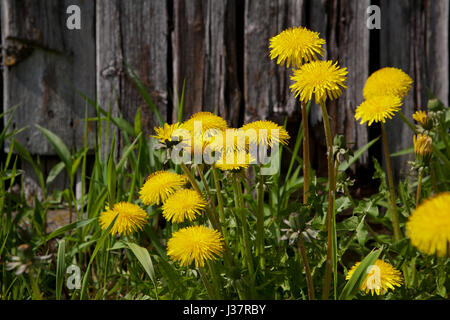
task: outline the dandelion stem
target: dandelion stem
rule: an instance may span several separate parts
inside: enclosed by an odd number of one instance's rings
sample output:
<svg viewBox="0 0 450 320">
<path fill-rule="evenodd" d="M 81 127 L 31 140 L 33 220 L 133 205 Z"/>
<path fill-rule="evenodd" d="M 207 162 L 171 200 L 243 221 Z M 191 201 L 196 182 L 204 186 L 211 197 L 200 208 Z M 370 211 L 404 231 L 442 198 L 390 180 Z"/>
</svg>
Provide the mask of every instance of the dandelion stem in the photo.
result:
<svg viewBox="0 0 450 320">
<path fill-rule="evenodd" d="M 249 237 L 248 227 L 244 209 L 244 201 L 241 186 L 237 176 L 233 173 L 233 186 L 236 197 L 236 202 L 235 206 L 240 215 L 242 226 L 243 248 L 244 254 L 247 264 L 251 281 L 252 283 L 254 280 L 254 268 L 252 259 L 251 252 Z M 252 286 L 252 290 L 254 290 L 254 286 Z"/>
<path fill-rule="evenodd" d="M 264 181 L 263 177 L 261 173 L 261 169 L 260 167 L 259 176 L 259 181 L 257 197 L 257 224 L 256 245 L 257 243 L 256 249 L 256 253 L 259 258 L 261 269 L 264 270 L 264 265 L 265 265 L 263 253 L 264 249 L 264 214 L 263 210 L 264 192 Z"/>
<path fill-rule="evenodd" d="M 308 299 L 310 300 L 314 300 L 315 298 L 314 288 L 309 261 L 307 257 L 307 254 L 303 239 L 301 233 L 298 238 L 298 250 L 302 258 L 305 270 L 307 287 L 308 289 Z"/>
<path fill-rule="evenodd" d="M 227 242 L 227 238 L 222 228 L 218 218 L 216 209 L 213 198 L 212 197 L 210 192 L 209 187 L 203 173 L 203 169 L 202 167 L 198 167 L 198 172 L 200 176 L 208 197 L 212 210 L 211 214 L 209 215 L 211 223 L 213 224 L 214 228 L 220 232 L 224 237 L 225 242 L 224 246 L 225 252 L 225 259 L 229 266 L 233 266 L 232 258 L 229 247 L 228 248 Z M 223 210 L 223 203 L 218 205 L 221 207 L 222 212 Z M 214 171 L 215 169 L 212 165 L 213 174 L 214 176 Z M 217 189 L 217 184 L 216 187 Z"/>
<path fill-rule="evenodd" d="M 333 263 L 333 233 L 334 235 L 333 228 L 334 202 L 335 192 L 335 182 L 334 171 L 335 173 L 332 149 L 332 139 L 331 128 L 329 120 L 328 113 L 326 108 L 325 103 L 321 103 L 322 116 L 323 120 L 326 139 L 327 148 L 328 170 L 328 179 L 329 183 L 328 192 L 328 196 L 327 225 L 328 234 L 327 241 L 327 256 L 325 274 L 322 296 L 322 300 L 327 300 L 331 284 L 331 275 Z"/>
<path fill-rule="evenodd" d="M 202 194 L 202 193 L 192 173 L 183 162 L 182 164 L 181 162 L 180 167 L 181 167 L 183 171 L 186 175 L 189 181 L 192 186 L 198 193 Z"/>
<path fill-rule="evenodd" d="M 216 168 L 212 164 L 211 168 L 215 185 L 216 191 L 217 200 L 219 209 L 219 215 L 220 223 L 223 224 L 225 223 L 225 219 L 224 210 L 223 200 L 221 192 L 221 188 L 218 175 Z"/>
<path fill-rule="evenodd" d="M 416 128 L 406 117 L 400 110 L 399 113 L 398 113 L 400 117 L 407 126 L 416 134 L 418 133 Z"/>
<path fill-rule="evenodd" d="M 211 221 L 216 229 L 222 232 L 220 226 L 215 204 L 210 192 L 208 184 L 204 176 L 203 171 L 203 166 L 200 165 L 196 167 L 207 195 L 211 209 Z"/>
<path fill-rule="evenodd" d="M 400 234 L 400 230 L 399 225 L 397 208 L 395 200 L 395 195 L 393 179 L 389 151 L 387 142 L 387 138 L 385 128 L 383 123 L 381 123 L 383 143 L 386 163 L 386 167 L 387 171 L 389 187 L 390 197 L 392 209 L 392 220 L 394 232 L 394 240 L 399 241 L 401 237 Z"/>
<path fill-rule="evenodd" d="M 303 142 L 303 172 L 304 178 L 303 199 L 304 199 L 303 203 L 307 203 L 309 193 L 310 177 L 310 172 L 309 167 L 310 163 L 309 150 L 309 134 L 308 121 L 307 110 L 306 105 L 302 104 L 301 108 L 302 110 L 302 120 Z"/>
<path fill-rule="evenodd" d="M 309 174 L 310 174 L 309 166 L 310 162 L 309 157 L 309 140 L 308 117 L 307 108 L 305 104 L 302 103 L 301 107 L 302 111 L 302 125 L 303 147 L 303 173 L 304 177 L 303 200 L 303 204 L 307 204 L 309 192 L 310 178 Z M 301 255 L 304 266 L 308 291 L 308 300 L 315 300 L 314 287 L 309 262 L 306 250 L 303 239 L 301 233 L 298 239 L 298 250 Z"/>
<path fill-rule="evenodd" d="M 218 299 L 222 299 L 220 292 L 221 284 L 219 276 L 217 273 L 217 271 L 214 265 L 208 261 L 208 266 L 211 276 L 214 287 L 214 291 L 216 296 Z"/>
<path fill-rule="evenodd" d="M 418 178 L 417 192 L 416 195 L 416 208 L 419 205 L 421 194 L 422 176 L 422 170 L 420 170 Z"/>
<path fill-rule="evenodd" d="M 214 290 L 212 289 L 210 284 L 206 276 L 206 273 L 204 267 L 199 266 L 198 268 L 200 275 L 202 281 L 204 285 L 208 295 L 209 299 L 215 300 L 216 298 L 214 294 Z"/>
</svg>

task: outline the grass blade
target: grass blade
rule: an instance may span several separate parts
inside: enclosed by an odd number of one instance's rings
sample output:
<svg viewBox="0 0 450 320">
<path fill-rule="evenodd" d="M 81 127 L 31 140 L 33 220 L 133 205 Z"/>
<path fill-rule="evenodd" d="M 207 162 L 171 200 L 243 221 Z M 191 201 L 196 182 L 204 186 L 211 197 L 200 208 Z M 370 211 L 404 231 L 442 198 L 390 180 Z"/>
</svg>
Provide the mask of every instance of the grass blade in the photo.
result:
<svg viewBox="0 0 450 320">
<path fill-rule="evenodd" d="M 57 256 L 57 260 L 56 281 L 56 300 L 60 300 L 61 296 L 62 288 L 64 280 L 65 258 L 65 240 L 60 240 L 59 243 Z"/>
<path fill-rule="evenodd" d="M 351 300 L 359 291 L 362 283 L 365 279 L 367 275 L 367 268 L 374 264 L 376 260 L 377 260 L 381 253 L 383 248 L 373 251 L 366 256 L 361 262 L 354 272 L 352 276 L 348 281 L 341 293 L 338 300 Z"/>
</svg>

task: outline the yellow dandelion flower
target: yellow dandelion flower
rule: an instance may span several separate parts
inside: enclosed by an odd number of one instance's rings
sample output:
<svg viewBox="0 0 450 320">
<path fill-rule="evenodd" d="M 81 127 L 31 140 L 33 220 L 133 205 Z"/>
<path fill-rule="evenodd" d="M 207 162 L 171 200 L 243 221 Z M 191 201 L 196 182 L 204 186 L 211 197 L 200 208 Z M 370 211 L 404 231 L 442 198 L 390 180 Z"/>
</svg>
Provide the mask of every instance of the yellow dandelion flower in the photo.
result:
<svg viewBox="0 0 450 320">
<path fill-rule="evenodd" d="M 178 174 L 173 172 L 162 170 L 164 171 L 158 171 L 150 175 L 140 190 L 140 198 L 143 203 L 147 205 L 159 204 L 164 201 L 172 194 L 183 186 L 187 182 L 187 178 L 183 175 Z"/>
<path fill-rule="evenodd" d="M 216 140 L 216 136 L 222 134 L 222 130 L 211 128 L 206 131 L 198 132 L 191 132 L 190 138 L 183 141 L 183 150 L 192 154 L 203 154 L 206 148 L 212 144 Z"/>
<path fill-rule="evenodd" d="M 363 91 L 363 95 L 365 99 L 368 99 L 375 96 L 391 95 L 395 95 L 402 99 L 403 99 L 411 88 L 413 81 L 410 76 L 398 68 L 387 67 L 379 70 L 370 75 L 365 84 Z"/>
<path fill-rule="evenodd" d="M 277 58 L 277 64 L 284 65 L 285 63 L 288 68 L 292 62 L 293 66 L 300 67 L 305 62 L 313 61 L 317 59 L 317 55 L 323 56 L 324 52 L 322 45 L 325 44 L 325 40 L 321 39 L 318 32 L 314 32 L 301 26 L 299 27 L 290 28 L 271 38 L 269 48 L 271 49 L 270 54 L 270 59 L 274 59 Z"/>
<path fill-rule="evenodd" d="M 391 119 L 395 112 L 399 111 L 402 104 L 401 99 L 397 96 L 376 96 L 378 97 L 373 97 L 365 101 L 359 106 L 357 108 L 355 114 L 355 120 L 361 120 L 361 124 L 368 122 L 369 127 L 373 122 L 385 122 L 387 118 Z"/>
<path fill-rule="evenodd" d="M 413 114 L 412 118 L 423 126 L 427 126 L 428 120 L 427 113 L 424 111 L 417 111 Z"/>
<path fill-rule="evenodd" d="M 188 120 L 183 123 L 181 127 L 188 130 L 192 133 L 194 133 L 195 123 L 200 124 L 202 128 L 201 132 L 205 132 L 210 129 L 224 130 L 228 128 L 227 122 L 221 117 L 214 114 L 210 112 L 199 112 L 192 115 Z"/>
<path fill-rule="evenodd" d="M 382 260 L 378 259 L 374 265 L 370 266 L 367 270 L 368 275 L 362 284 L 360 289 L 366 293 L 371 292 L 371 294 L 381 295 L 386 293 L 390 289 L 394 290 L 395 286 L 400 287 L 402 283 L 401 273 L 396 269 L 388 263 L 387 263 Z M 349 280 L 360 263 L 359 261 L 350 269 L 346 277 L 346 280 Z"/>
<path fill-rule="evenodd" d="M 450 256 L 450 192 L 444 192 L 442 193 L 422 201 L 422 202 L 410 216 L 406 225 L 407 235 L 410 239 L 413 246 L 414 246 L 424 253 L 431 255 L 436 254 L 441 257 L 446 255 Z"/>
<path fill-rule="evenodd" d="M 255 133 L 255 137 L 257 145 L 263 145 L 272 147 L 275 143 L 280 143 L 287 146 L 290 137 L 287 131 L 282 127 L 275 123 L 271 121 L 265 120 L 260 120 L 243 125 L 242 129 L 244 133 L 248 133 L 253 129 Z M 251 144 L 254 141 L 250 141 Z"/>
<path fill-rule="evenodd" d="M 162 208 L 164 217 L 171 222 L 178 223 L 183 222 L 186 218 L 190 221 L 194 220 L 196 215 L 200 215 L 205 209 L 207 205 L 206 200 L 197 192 L 193 190 L 187 189 L 181 189 L 167 198 Z"/>
<path fill-rule="evenodd" d="M 294 82 L 290 87 L 296 98 L 300 96 L 300 101 L 304 104 L 311 100 L 314 94 L 317 105 L 318 104 L 324 103 L 327 97 L 332 100 L 338 98 L 342 93 L 342 88 L 347 89 L 345 84 L 347 77 L 347 68 L 340 68 L 337 64 L 330 61 L 314 61 L 303 65 L 297 70 L 295 70 L 291 78 Z"/>
<path fill-rule="evenodd" d="M 244 130 L 240 129 L 233 128 L 229 128 L 220 132 L 220 136 L 219 134 L 214 135 L 211 139 L 208 145 L 211 151 L 219 152 L 220 154 L 231 153 L 237 151 L 241 151 L 246 150 L 245 138 L 245 134 Z"/>
<path fill-rule="evenodd" d="M 425 134 L 419 134 L 413 136 L 414 147 L 414 151 L 416 155 L 424 157 L 430 156 L 433 150 L 432 142 L 432 138 L 429 136 Z"/>
<path fill-rule="evenodd" d="M 221 255 L 223 250 L 223 237 L 217 230 L 213 230 L 203 226 L 193 226 L 191 227 L 183 228 L 174 233 L 167 243 L 167 255 L 174 261 L 179 261 L 181 266 L 186 266 L 194 262 L 196 267 L 203 267 L 206 261 L 215 259 L 216 257 Z"/>
<path fill-rule="evenodd" d="M 174 134 L 176 130 L 181 128 L 181 124 L 180 123 L 170 124 L 165 123 L 163 127 L 154 127 L 155 135 L 153 135 L 149 136 L 158 139 L 161 143 L 170 144 L 173 142 L 178 143 L 179 139 L 178 135 Z"/>
<path fill-rule="evenodd" d="M 141 208 L 137 205 L 131 203 L 125 202 L 119 202 L 114 205 L 112 209 L 107 206 L 104 212 L 100 213 L 99 220 L 100 225 L 103 230 L 107 229 L 117 215 L 117 218 L 113 226 L 110 231 L 111 234 L 116 235 L 114 234 L 125 235 L 130 234 L 138 230 L 142 230 L 143 226 L 147 223 L 147 213 Z"/>
<path fill-rule="evenodd" d="M 237 171 L 248 168 L 250 164 L 255 164 L 256 160 L 251 154 L 246 151 L 240 150 L 242 151 L 237 151 L 233 153 L 229 153 L 225 154 L 215 163 L 215 167 L 223 171 Z"/>
</svg>

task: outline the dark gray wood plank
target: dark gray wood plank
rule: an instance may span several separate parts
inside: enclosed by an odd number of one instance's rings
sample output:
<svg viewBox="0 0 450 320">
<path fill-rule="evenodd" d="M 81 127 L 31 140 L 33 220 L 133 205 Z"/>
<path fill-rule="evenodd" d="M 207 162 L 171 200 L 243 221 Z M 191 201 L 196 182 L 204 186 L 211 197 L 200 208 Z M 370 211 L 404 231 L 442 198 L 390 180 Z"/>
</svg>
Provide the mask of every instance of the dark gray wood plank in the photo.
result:
<svg viewBox="0 0 450 320">
<path fill-rule="evenodd" d="M 393 1 L 381 0 L 382 19 L 381 42 L 380 50 L 382 67 L 391 66 L 400 68 L 410 75 L 414 81 L 413 88 L 405 99 L 402 109 L 403 113 L 410 119 L 413 112 L 419 108 L 426 108 L 427 94 L 427 87 L 440 98 L 448 104 L 449 68 L 448 38 L 449 26 L 448 16 L 449 12 L 449 2 L 444 0 L 433 1 L 419 0 L 405 0 Z M 412 146 L 412 131 L 397 117 L 387 122 L 386 127 L 389 137 L 396 137 L 389 140 L 390 153 Z M 393 158 L 393 170 L 396 177 L 408 175 L 409 169 L 407 162 L 412 156 Z"/>
<path fill-rule="evenodd" d="M 269 39 L 289 27 L 294 27 L 302 25 L 303 1 L 299 0 L 281 1 L 265 1 L 247 0 L 245 8 L 244 53 L 244 82 L 245 122 L 269 118 L 282 120 L 285 115 L 292 115 L 294 111 L 299 113 L 298 104 L 289 89 L 291 71 L 282 66 L 277 65 L 275 61 L 271 61 L 269 57 Z"/>
<path fill-rule="evenodd" d="M 6 109 L 20 103 L 13 123 L 15 128 L 30 127 L 17 137 L 19 142 L 33 154 L 50 155 L 55 154 L 52 147 L 33 125 L 39 124 L 59 135 L 69 148 L 80 148 L 83 144 L 85 102 L 75 91 L 75 87 L 91 98 L 95 97 L 95 49 L 93 26 L 94 16 L 94 2 L 81 0 L 73 1 L 15 1 L 7 0 L 2 2 L 2 33 L 3 43 L 6 48 L 3 53 L 10 59 L 16 62 L 4 68 L 4 105 Z M 81 9 L 82 30 L 70 30 L 66 28 L 66 9 L 71 4 L 77 4 Z M 9 47 L 21 48 L 18 54 L 5 51 Z M 95 130 L 90 126 L 90 132 Z"/>
<path fill-rule="evenodd" d="M 366 12 L 367 8 L 370 4 L 370 0 L 361 0 L 357 1 L 349 0 L 340 1 L 340 7 L 336 21 L 338 27 L 331 30 L 339 30 L 336 35 L 337 42 L 331 44 L 336 48 L 330 49 L 331 56 L 334 60 L 338 61 L 341 67 L 346 67 L 348 71 L 347 80 L 347 88 L 332 109 L 330 113 L 333 119 L 336 133 L 344 135 L 348 144 L 353 150 L 357 150 L 368 142 L 368 130 L 366 125 L 360 125 L 354 118 L 354 114 L 357 106 L 363 101 L 363 97 L 362 93 L 365 82 L 369 75 L 369 30 L 366 25 L 366 21 L 367 17 Z M 359 164 L 367 164 L 368 160 L 368 151 L 359 158 Z"/>
<path fill-rule="evenodd" d="M 237 125 L 241 104 L 241 92 L 238 79 L 238 58 L 236 52 L 237 45 L 236 32 L 236 0 L 213 1 L 197 1 L 174 0 L 173 7 L 174 30 L 172 34 L 173 76 L 173 85 L 176 96 L 180 96 L 184 81 L 186 85 L 183 115 L 185 119 L 194 113 L 203 110 L 217 113 L 228 120 L 230 124 Z M 176 121 L 178 110 L 175 105 L 171 120 Z"/>
<path fill-rule="evenodd" d="M 105 109 L 111 108 L 112 114 L 116 117 L 119 113 L 133 124 L 137 110 L 141 107 L 143 129 L 147 134 L 153 132 L 153 127 L 158 124 L 157 119 L 126 74 L 126 64 L 132 68 L 147 88 L 154 103 L 160 112 L 164 122 L 167 117 L 168 96 L 167 92 L 168 80 L 168 13 L 167 2 L 163 0 L 145 1 L 98 0 L 96 6 L 96 25 L 97 37 L 96 41 L 97 71 L 97 97 L 100 105 Z M 109 141 L 105 141 L 104 153 L 108 148 L 111 140 L 112 132 Z"/>
</svg>

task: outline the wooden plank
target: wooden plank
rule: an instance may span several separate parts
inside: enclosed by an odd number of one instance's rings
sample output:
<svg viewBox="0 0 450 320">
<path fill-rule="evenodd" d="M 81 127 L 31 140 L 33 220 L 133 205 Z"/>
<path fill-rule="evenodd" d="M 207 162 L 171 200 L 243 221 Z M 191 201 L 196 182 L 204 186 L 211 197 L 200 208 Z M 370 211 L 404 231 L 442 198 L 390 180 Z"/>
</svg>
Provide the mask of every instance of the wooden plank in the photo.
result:
<svg viewBox="0 0 450 320">
<path fill-rule="evenodd" d="M 184 81 L 186 85 L 185 89 L 186 94 L 184 100 L 184 119 L 188 118 L 191 114 L 202 110 L 203 106 L 203 96 L 204 74 L 205 62 L 204 45 L 205 21 L 204 2 L 200 0 L 187 1 L 181 0 L 173 0 L 173 9 L 174 29 L 172 34 L 173 74 L 173 86 L 176 96 L 180 97 Z M 174 109 L 172 120 L 176 121 L 177 108 Z"/>
<path fill-rule="evenodd" d="M 347 88 L 332 109 L 330 113 L 334 123 L 336 133 L 344 135 L 348 144 L 352 149 L 356 150 L 368 143 L 368 130 L 366 125 L 360 125 L 354 118 L 354 114 L 357 106 L 363 101 L 363 97 L 362 93 L 365 82 L 369 75 L 369 30 L 366 25 L 367 16 L 366 11 L 370 4 L 370 0 L 361 0 L 357 1 L 349 0 L 340 1 L 340 6 L 336 21 L 339 27 L 330 30 L 338 30 L 336 37 L 338 45 L 332 43 L 331 45 L 336 47 L 330 49 L 332 59 L 339 62 L 341 67 L 346 67 L 348 71 L 347 80 Z M 365 152 L 359 160 L 359 164 L 366 165 L 368 162 L 368 152 Z"/>
<path fill-rule="evenodd" d="M 39 124 L 49 129 L 62 138 L 69 148 L 80 148 L 84 142 L 83 138 L 84 127 L 83 123 L 85 103 L 81 97 L 75 92 L 74 87 L 93 99 L 95 96 L 95 62 L 95 46 L 93 29 L 94 13 L 94 4 L 90 1 L 55 1 L 33 1 L 27 0 L 17 1 L 7 0 L 2 2 L 2 34 L 5 58 L 15 62 L 4 68 L 4 105 L 6 109 L 18 104 L 22 106 L 17 110 L 13 123 L 14 128 L 29 127 L 26 131 L 20 134 L 17 138 L 20 143 L 33 154 L 50 155 L 55 154 L 54 149 L 33 125 Z M 82 30 L 70 30 L 66 28 L 66 8 L 73 3 L 81 7 Z"/>
<path fill-rule="evenodd" d="M 366 26 L 366 9 L 370 4 L 370 0 L 353 1 L 349 0 L 322 0 L 320 1 L 308 1 L 307 6 L 306 23 L 309 28 L 319 33 L 327 42 L 325 46 L 326 50 L 324 59 L 337 61 L 341 67 L 348 67 L 347 88 L 337 101 L 327 101 L 327 107 L 331 121 L 332 133 L 345 135 L 348 146 L 355 150 L 368 143 L 368 128 L 360 125 L 354 119 L 355 108 L 363 101 L 362 91 L 369 72 L 369 31 Z M 315 146 L 311 152 L 313 161 L 317 163 L 319 171 L 326 171 L 326 157 L 324 153 L 326 148 L 320 107 L 312 103 L 310 119 L 311 134 Z M 359 165 L 367 165 L 368 161 L 367 151 L 358 161 Z"/>
<path fill-rule="evenodd" d="M 146 86 L 154 103 L 162 115 L 162 119 L 166 121 L 168 97 L 167 91 L 168 79 L 167 63 L 168 47 L 168 13 L 167 2 L 163 0 L 147 1 L 115 1 L 99 0 L 96 5 L 97 57 L 97 98 L 101 106 L 107 110 L 110 106 L 113 115 L 121 114 L 133 124 L 138 107 L 142 109 L 142 122 L 144 130 L 147 134 L 153 131 L 153 127 L 158 124 L 156 116 L 152 112 L 126 74 L 125 65 L 130 66 Z M 106 148 L 110 145 L 105 141 Z"/>
<path fill-rule="evenodd" d="M 427 27 L 426 32 L 426 55 L 427 59 L 426 63 L 427 73 L 427 84 L 432 92 L 446 105 L 449 106 L 449 77 L 450 73 L 449 68 L 449 24 L 450 2 L 445 0 L 426 1 L 426 23 Z"/>
<path fill-rule="evenodd" d="M 303 1 L 299 0 L 279 1 L 268 1 L 246 0 L 245 10 L 244 51 L 244 82 L 245 122 L 263 119 L 274 119 L 280 122 L 287 115 L 291 115 L 295 112 L 299 113 L 299 104 L 289 90 L 291 71 L 269 59 L 269 39 L 289 27 L 302 25 Z"/>
<path fill-rule="evenodd" d="M 427 99 L 427 87 L 446 103 L 448 103 L 449 95 L 449 55 L 448 51 L 449 13 L 449 1 L 404 0 L 394 1 L 381 0 L 382 19 L 381 40 L 380 50 L 382 67 L 391 66 L 400 68 L 410 75 L 414 81 L 413 88 L 405 99 L 402 109 L 403 113 L 410 119 L 413 112 L 418 108 L 425 108 Z M 396 137 L 389 141 L 390 152 L 396 152 L 412 145 L 412 131 L 397 117 L 387 122 L 386 127 L 389 137 Z M 410 171 L 406 161 L 413 156 L 404 156 L 393 159 L 393 169 L 395 177 L 404 176 Z"/>
<path fill-rule="evenodd" d="M 238 79 L 238 58 L 236 54 L 237 43 L 236 36 L 236 0 L 213 1 L 197 1 L 173 0 L 174 29 L 172 34 L 173 74 L 173 85 L 176 96 L 180 96 L 183 85 L 185 81 L 184 120 L 192 114 L 203 110 L 217 113 L 228 120 L 230 124 L 238 125 L 241 102 L 241 92 Z M 177 115 L 177 106 L 173 106 L 172 121 L 176 121 Z"/>
</svg>

